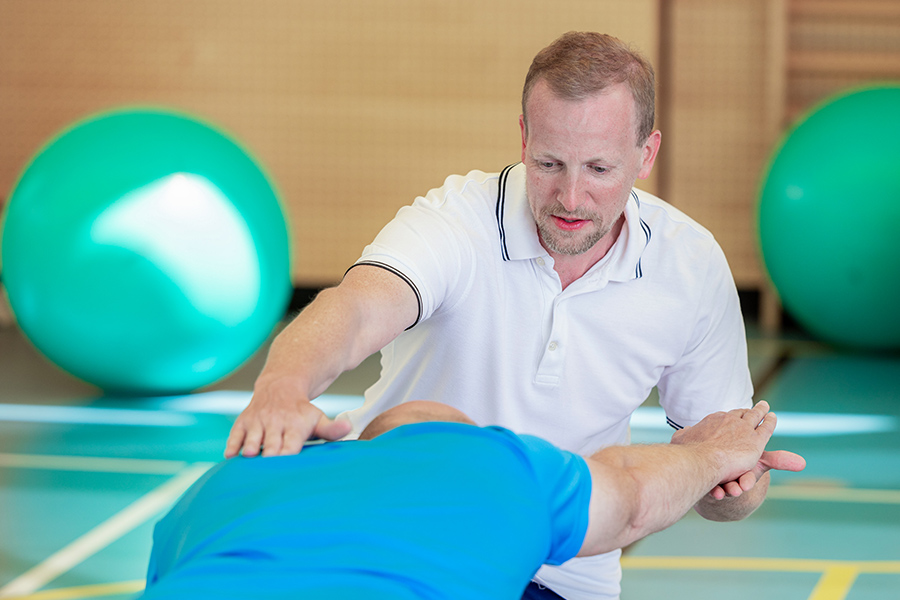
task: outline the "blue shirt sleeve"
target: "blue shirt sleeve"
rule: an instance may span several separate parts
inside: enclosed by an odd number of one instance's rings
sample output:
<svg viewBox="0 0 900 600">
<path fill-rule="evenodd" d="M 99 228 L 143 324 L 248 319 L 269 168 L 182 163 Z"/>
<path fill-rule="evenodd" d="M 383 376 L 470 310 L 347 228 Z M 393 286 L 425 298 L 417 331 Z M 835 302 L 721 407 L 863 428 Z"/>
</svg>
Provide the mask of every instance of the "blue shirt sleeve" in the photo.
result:
<svg viewBox="0 0 900 600">
<path fill-rule="evenodd" d="M 590 472 L 583 458 L 570 452 L 562 450 L 540 438 L 527 435 L 518 435 L 526 450 L 539 488 L 543 493 L 551 524 L 551 545 L 545 564 L 558 565 L 576 556 L 582 546 L 587 531 L 592 484 Z"/>
</svg>

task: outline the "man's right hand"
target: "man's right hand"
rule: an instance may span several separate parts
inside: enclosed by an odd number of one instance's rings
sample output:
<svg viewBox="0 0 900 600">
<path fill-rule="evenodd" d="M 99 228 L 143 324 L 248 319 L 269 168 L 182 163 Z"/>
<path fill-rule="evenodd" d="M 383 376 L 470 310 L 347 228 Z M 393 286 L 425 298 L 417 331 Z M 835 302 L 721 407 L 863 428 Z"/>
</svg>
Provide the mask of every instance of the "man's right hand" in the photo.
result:
<svg viewBox="0 0 900 600">
<path fill-rule="evenodd" d="M 310 437 L 336 441 L 350 433 L 352 426 L 348 421 L 330 419 L 308 401 L 325 392 L 334 379 L 383 347 L 416 322 L 419 314 L 419 299 L 407 282 L 393 272 L 376 266 L 360 265 L 348 271 L 339 287 L 324 289 L 273 341 L 263 371 L 254 385 L 253 399 L 233 425 L 226 445 L 225 456 L 230 458 L 242 453 L 245 457 L 296 454 Z"/>
<path fill-rule="evenodd" d="M 723 478 L 719 485 L 729 485 L 731 489 L 728 495 L 737 496 L 752 488 L 761 475 L 770 469 L 798 471 L 805 467 L 805 460 L 795 453 L 784 451 L 765 452 L 765 448 L 775 429 L 777 416 L 770 412 L 768 403 L 761 401 L 751 409 L 738 409 L 709 415 L 696 425 L 676 432 L 672 439 L 673 444 L 703 443 L 717 450 Z"/>
<path fill-rule="evenodd" d="M 329 419 L 320 409 L 310 403 L 307 398 L 298 396 L 294 388 L 290 390 L 276 384 L 268 385 L 264 394 L 258 382 L 250 403 L 238 417 L 231 430 L 226 446 L 225 457 L 231 458 L 241 454 L 246 457 L 288 455 L 300 452 L 305 442 L 312 438 L 337 440 L 349 434 L 352 427 L 349 421 Z"/>
</svg>

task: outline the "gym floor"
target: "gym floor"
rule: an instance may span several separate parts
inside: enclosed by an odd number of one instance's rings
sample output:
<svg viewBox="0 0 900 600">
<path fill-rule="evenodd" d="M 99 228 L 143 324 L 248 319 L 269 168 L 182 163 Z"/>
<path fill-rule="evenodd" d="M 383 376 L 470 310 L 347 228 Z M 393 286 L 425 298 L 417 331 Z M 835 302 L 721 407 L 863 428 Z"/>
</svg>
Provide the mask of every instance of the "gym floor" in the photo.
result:
<svg viewBox="0 0 900 600">
<path fill-rule="evenodd" d="M 751 367 L 759 399 L 767 399 L 779 415 L 779 429 L 771 447 L 796 450 L 809 460 L 805 473 L 775 473 L 767 502 L 747 520 L 736 523 L 710 523 L 691 513 L 672 528 L 634 544 L 624 555 L 623 599 L 648 599 L 811 600 L 897 600 L 900 596 L 900 391 L 900 355 L 868 355 L 840 352 L 796 335 L 773 338 L 761 335 L 748 323 Z M 132 598 L 142 589 L 153 525 L 195 478 L 222 456 L 226 435 L 236 414 L 245 403 L 264 358 L 264 349 L 231 377 L 191 397 L 118 400 L 100 397 L 97 390 L 66 375 L 44 361 L 13 326 L 0 329 L 0 598 L 43 599 Z M 378 364 L 374 356 L 335 382 L 319 405 L 332 414 L 357 403 L 362 390 L 377 376 Z M 633 419 L 632 431 L 635 442 L 666 441 L 671 434 L 652 397 Z"/>
</svg>

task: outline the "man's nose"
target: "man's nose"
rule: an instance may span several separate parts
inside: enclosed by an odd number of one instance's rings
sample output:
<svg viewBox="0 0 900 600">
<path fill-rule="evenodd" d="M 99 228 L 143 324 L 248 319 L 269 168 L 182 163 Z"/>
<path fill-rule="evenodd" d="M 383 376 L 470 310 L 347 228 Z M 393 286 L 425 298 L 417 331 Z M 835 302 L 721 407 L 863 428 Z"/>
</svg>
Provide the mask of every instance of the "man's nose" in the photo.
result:
<svg viewBox="0 0 900 600">
<path fill-rule="evenodd" d="M 563 177 L 560 187 L 557 200 L 563 207 L 566 211 L 573 212 L 583 203 L 583 192 L 580 177 L 576 174 L 568 174 Z"/>
</svg>

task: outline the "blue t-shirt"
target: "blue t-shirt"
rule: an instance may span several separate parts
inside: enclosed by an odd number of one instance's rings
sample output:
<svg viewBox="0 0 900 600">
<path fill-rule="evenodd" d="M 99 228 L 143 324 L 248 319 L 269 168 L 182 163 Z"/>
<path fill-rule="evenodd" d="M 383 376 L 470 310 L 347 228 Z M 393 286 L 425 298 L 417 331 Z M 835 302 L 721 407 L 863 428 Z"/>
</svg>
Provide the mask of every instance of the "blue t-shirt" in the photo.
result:
<svg viewBox="0 0 900 600">
<path fill-rule="evenodd" d="M 332 443 L 307 447 L 299 455 L 253 459 L 235 458 L 215 466 L 196 483 L 156 527 L 145 598 L 216 598 L 441 599 L 518 599 L 540 564 L 559 564 L 577 555 L 587 530 L 591 481 L 585 460 L 533 436 L 518 436 L 503 428 L 482 428 L 456 423 L 424 423 L 399 427 L 371 441 Z"/>
</svg>

